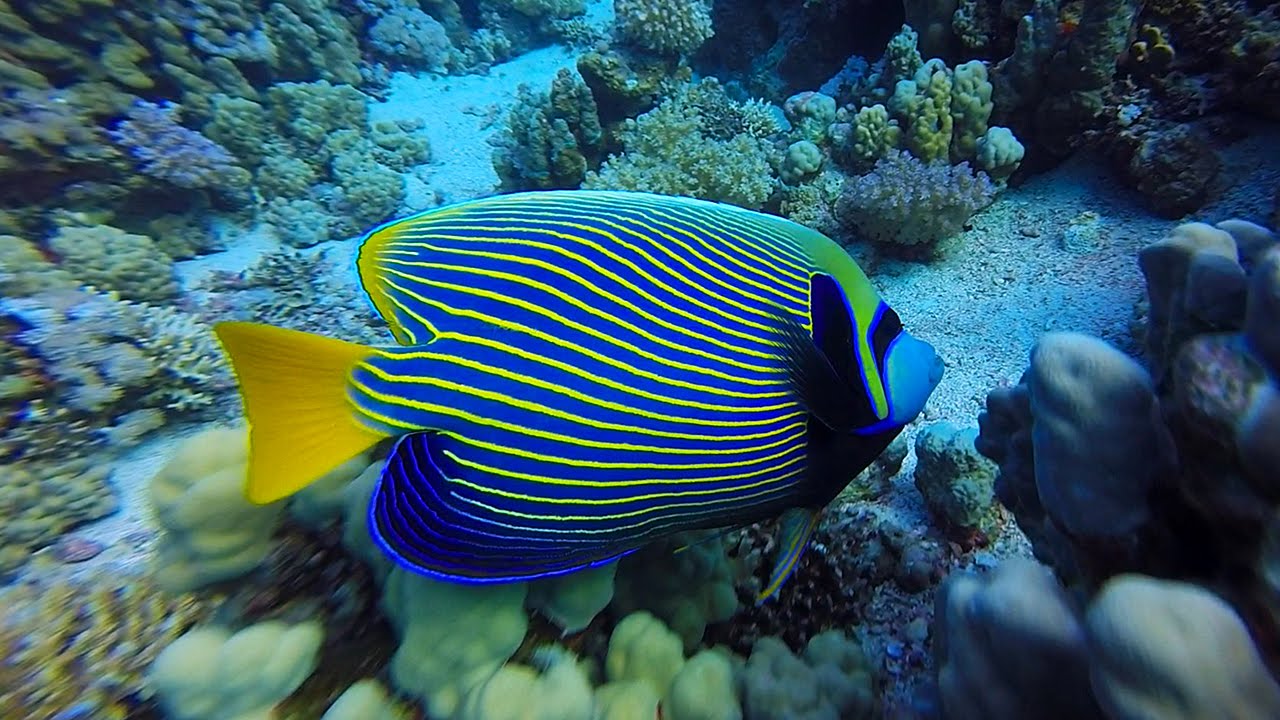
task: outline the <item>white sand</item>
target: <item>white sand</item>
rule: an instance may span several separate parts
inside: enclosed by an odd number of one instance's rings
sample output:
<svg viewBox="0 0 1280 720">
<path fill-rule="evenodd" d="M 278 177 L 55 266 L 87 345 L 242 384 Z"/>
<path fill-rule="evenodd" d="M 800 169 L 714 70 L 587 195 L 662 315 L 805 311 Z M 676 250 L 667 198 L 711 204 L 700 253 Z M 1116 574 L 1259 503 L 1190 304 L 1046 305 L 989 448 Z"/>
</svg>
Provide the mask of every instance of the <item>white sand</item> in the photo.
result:
<svg viewBox="0 0 1280 720">
<path fill-rule="evenodd" d="M 439 76 L 398 73 L 393 76 L 387 101 L 371 104 L 371 121 L 420 119 L 425 122 L 424 132 L 431 144 L 431 163 L 414 173 L 421 181 L 410 180 L 406 205 L 413 210 L 495 193 L 499 180 L 491 161 L 493 150 L 488 139 L 503 126 L 516 99 L 518 86 L 527 83 L 534 92 L 546 92 L 559 69 L 574 67 L 575 55 L 562 47 L 554 46 L 533 51 L 504 64 L 494 66 L 487 75 Z"/>
</svg>

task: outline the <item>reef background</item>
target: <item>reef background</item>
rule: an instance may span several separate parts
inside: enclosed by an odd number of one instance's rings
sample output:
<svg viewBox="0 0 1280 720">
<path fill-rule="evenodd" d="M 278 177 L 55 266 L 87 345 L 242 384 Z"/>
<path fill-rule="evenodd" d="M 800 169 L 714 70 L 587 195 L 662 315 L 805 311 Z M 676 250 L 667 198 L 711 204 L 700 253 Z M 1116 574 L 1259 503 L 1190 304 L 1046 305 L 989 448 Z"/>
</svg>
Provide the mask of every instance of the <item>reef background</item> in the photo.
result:
<svg viewBox="0 0 1280 720">
<path fill-rule="evenodd" d="M 1187 678 L 1147 658 L 1148 699 L 1086 679 L 1106 662 L 1083 649 L 1085 613 L 1107 580 L 1129 571 L 1212 591 L 1237 613 L 1245 648 L 1224 674 L 1257 679 L 1257 696 L 1229 699 L 1196 692 L 1168 717 L 1194 717 L 1204 707 L 1274 708 L 1278 607 L 1267 585 L 1271 524 L 1234 508 L 1252 501 L 1269 513 L 1274 496 L 1234 437 L 1276 426 L 1265 405 L 1276 369 L 1258 370 L 1257 347 L 1224 349 L 1194 340 L 1245 331 L 1245 306 L 1257 307 L 1280 200 L 1280 22 L 1267 2 L 908 2 L 888 10 L 852 0 L 796 3 L 528 0 L 492 2 L 156 2 L 121 11 L 90 2 L 0 5 L 4 119 L 0 121 L 0 360 L 4 439 L 0 443 L 0 566 L 6 573 L 0 713 L 34 717 L 319 717 L 342 693 L 349 717 L 508 717 L 501 695 L 543 698 L 548 718 L 641 717 L 661 700 L 665 717 L 773 718 L 834 711 L 841 717 L 1025 717 L 1044 688 L 1002 667 L 965 633 L 1007 631 L 989 617 L 963 617 L 958 598 L 994 591 L 1008 560 L 1034 555 L 1057 575 L 1025 582 L 1025 602 L 1046 607 L 1003 662 L 1038 658 L 1036 639 L 1059 631 L 1069 686 L 1091 699 L 1066 717 L 1119 717 Z M 938 346 L 948 371 L 921 420 L 829 510 L 816 546 L 778 604 L 753 610 L 745 603 L 774 542 L 767 524 L 703 546 L 695 559 L 673 563 L 662 547 L 606 579 L 479 600 L 399 579 L 363 548 L 342 495 L 368 475 L 355 466 L 316 497 L 254 515 L 229 492 L 241 460 L 233 440 L 239 406 L 209 323 L 249 318 L 376 343 L 386 337 L 355 285 L 352 238 L 373 222 L 502 189 L 622 187 L 694 195 L 787 215 L 843 241 L 915 333 Z M 1191 386 L 1234 399 L 1211 423 L 1215 464 L 1170 472 L 1189 508 L 1156 506 L 1143 491 L 1116 498 L 1079 483 L 1090 507 L 1141 539 L 1131 547 L 1053 507 L 1029 508 L 1016 488 L 1041 481 L 1017 465 L 1016 421 L 992 429 L 993 397 L 1027 383 L 1028 356 L 1046 332 L 1086 333 L 1143 362 L 1175 433 Z M 244 630 L 241 648 L 294 647 L 243 706 L 217 708 L 231 690 L 217 659 Z M 1192 233 L 1174 246 L 1219 257 L 1194 286 L 1182 260 L 1138 261 Z M 477 650 L 443 628 L 498 624 L 490 646 Z M 1178 225 L 1189 220 L 1256 222 L 1224 239 Z M 1208 355 L 1181 361 L 1207 371 L 1164 378 L 1182 342 Z M 1245 558 L 1220 576 L 1204 569 L 1217 553 Z M 1196 644 L 1154 628 L 1145 637 L 1173 648 Z M 697 686 L 716 702 L 695 708 L 679 688 Z M 431 658 L 458 655 L 484 660 L 442 669 Z M 778 689 L 814 686 L 815 705 Z M 473 599 L 484 613 L 449 614 Z M 1087 454 L 1065 461 L 1094 474 Z M 1153 350 L 1153 331 L 1177 339 Z M 1187 527 L 1181 546 L 1163 535 Z"/>
</svg>

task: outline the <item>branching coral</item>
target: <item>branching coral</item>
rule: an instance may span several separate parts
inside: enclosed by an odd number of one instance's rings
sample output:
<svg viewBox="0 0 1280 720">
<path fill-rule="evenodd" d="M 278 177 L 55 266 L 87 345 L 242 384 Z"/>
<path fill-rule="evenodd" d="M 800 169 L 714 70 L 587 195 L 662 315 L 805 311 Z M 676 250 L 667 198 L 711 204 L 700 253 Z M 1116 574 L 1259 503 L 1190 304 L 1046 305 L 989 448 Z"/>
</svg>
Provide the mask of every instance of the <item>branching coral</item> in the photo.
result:
<svg viewBox="0 0 1280 720">
<path fill-rule="evenodd" d="M 3 598 L 7 610 L 0 622 L 0 716 L 16 718 L 131 718 L 150 709 L 150 690 L 144 681 L 144 672 L 161 649 L 206 614 L 207 607 L 189 597 L 173 597 L 162 592 L 143 577 L 100 577 L 90 585 L 81 582 L 49 585 L 24 585 L 6 592 Z"/>
<path fill-rule="evenodd" d="M 0 459 L 64 460 L 80 457 L 89 449 L 136 434 L 136 422 L 154 426 L 156 411 L 165 419 L 215 417 L 224 410 L 231 378 L 207 326 L 176 310 L 126 302 L 72 287 L 61 287 L 26 297 L 0 299 L 0 316 L 6 321 L 5 353 L 26 373 L 40 392 L 16 396 L 3 402 L 7 428 L 0 450 Z M 137 414 L 148 409 L 151 420 Z"/>
<path fill-rule="evenodd" d="M 584 82 L 568 69 L 562 69 L 552 83 L 549 94 L 538 95 L 521 85 L 518 99 L 509 116 L 506 132 L 495 140 L 494 165 L 506 190 L 576 188 L 581 184 L 588 169 L 598 168 L 603 134 L 594 97 Z"/>
<path fill-rule="evenodd" d="M 693 52 L 714 34 L 709 4 L 703 0 L 620 0 L 616 3 L 617 31 L 621 37 L 651 51 L 667 55 L 681 55 Z"/>
<path fill-rule="evenodd" d="M 238 274 L 218 274 L 206 281 L 204 289 L 211 292 L 205 309 L 211 322 L 214 318 L 251 320 L 305 331 L 322 333 L 369 344 L 385 342 L 387 338 L 385 326 L 362 296 L 356 283 L 334 270 L 335 262 L 322 253 L 282 250 L 264 255 L 256 264 Z"/>
<path fill-rule="evenodd" d="M 996 190 L 984 172 L 973 173 L 966 162 L 953 166 L 942 160 L 927 164 L 905 151 L 897 151 L 882 158 L 871 172 L 846 183 L 840 206 L 841 216 L 864 238 L 880 242 L 927 246 L 957 234 L 972 215 L 989 204 Z"/>
<path fill-rule="evenodd" d="M 762 206 L 776 188 L 773 167 L 781 160 L 778 152 L 766 138 L 778 126 L 761 119 L 762 112 L 758 106 L 729 101 L 715 80 L 704 80 L 701 84 L 687 86 L 653 110 L 627 123 L 622 133 L 623 154 L 611 157 L 597 173 L 588 173 L 583 188 L 640 190 L 726 202 L 754 209 Z"/>
</svg>

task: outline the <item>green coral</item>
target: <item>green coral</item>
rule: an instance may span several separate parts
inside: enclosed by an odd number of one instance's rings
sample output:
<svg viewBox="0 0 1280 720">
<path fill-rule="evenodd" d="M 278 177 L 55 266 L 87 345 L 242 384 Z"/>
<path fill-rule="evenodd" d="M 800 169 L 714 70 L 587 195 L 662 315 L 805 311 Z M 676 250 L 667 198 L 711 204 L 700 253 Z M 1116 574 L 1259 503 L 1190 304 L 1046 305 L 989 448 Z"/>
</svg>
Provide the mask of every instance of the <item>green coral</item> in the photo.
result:
<svg viewBox="0 0 1280 720">
<path fill-rule="evenodd" d="M 806 91 L 791 96 L 783 104 L 784 114 L 792 126 L 792 136 L 817 143 L 823 143 L 827 139 L 829 126 L 836 120 L 837 106 L 834 98 L 825 94 L 811 91 Z"/>
<path fill-rule="evenodd" d="M 602 123 L 614 122 L 633 117 L 652 108 L 662 90 L 667 77 L 664 65 L 659 62 L 635 63 L 617 52 L 593 52 L 585 54 L 578 59 L 577 68 L 584 81 L 589 88 L 596 103 Z"/>
<path fill-rule="evenodd" d="M 778 185 L 772 169 L 780 160 L 778 152 L 768 140 L 752 133 L 769 130 L 752 122 L 754 114 L 742 104 L 729 101 L 717 83 L 705 79 L 701 84 L 687 86 L 653 110 L 627 123 L 620 134 L 624 153 L 610 157 L 597 172 L 588 173 L 582 187 L 593 189 L 626 189 L 696 197 L 757 209 L 763 206 Z"/>
<path fill-rule="evenodd" d="M 1137 74 L 1144 77 L 1161 76 L 1168 72 L 1175 58 L 1175 52 L 1159 27 L 1145 23 L 1139 30 L 1135 41 L 1130 45 L 1129 52 L 1130 61 Z"/>
<path fill-rule="evenodd" d="M 796 184 L 814 175 L 822 168 L 823 156 L 821 149 L 814 143 L 808 140 L 800 140 L 789 145 L 784 155 L 780 170 L 780 175 L 783 181 L 789 184 Z"/>
<path fill-rule="evenodd" d="M 931 60 L 918 70 L 913 80 L 899 80 L 889 106 L 891 111 L 906 122 L 904 141 L 907 148 L 918 158 L 926 163 L 949 158 L 953 127 L 953 119 L 951 110 L 952 82 L 951 72 L 941 61 Z"/>
<path fill-rule="evenodd" d="M 840 223 L 836 217 L 836 208 L 846 179 L 843 174 L 834 170 L 824 170 L 815 177 L 795 185 L 784 188 L 785 193 L 780 208 L 782 215 L 798 223 L 819 231 L 830 236 L 837 235 Z"/>
<path fill-rule="evenodd" d="M 975 160 L 979 143 L 985 137 L 994 108 L 992 97 L 994 90 L 986 64 L 977 60 L 962 63 L 953 70 L 938 58 L 921 61 L 914 44 L 916 36 L 908 25 L 887 46 L 881 73 L 873 76 L 860 98 L 865 101 L 855 113 L 842 108 L 833 127 L 836 156 L 859 172 L 865 172 L 877 161 L 903 146 L 925 163 L 944 160 L 954 163 Z M 893 84 L 885 103 L 872 102 L 891 80 Z M 912 67 L 911 74 L 903 76 Z"/>
<path fill-rule="evenodd" d="M 262 200 L 261 219 L 274 228 L 282 241 L 295 246 L 308 246 L 327 240 L 348 237 L 395 214 L 404 200 L 402 172 L 429 159 L 430 148 L 419 121 L 369 123 L 367 95 L 349 85 L 336 85 L 324 80 L 310 83 L 280 83 L 271 88 L 262 102 L 216 94 L 212 100 L 212 117 L 206 130 L 254 171 L 255 185 Z M 314 198 L 311 189 L 317 183 L 330 183 L 339 191 Z"/>
<path fill-rule="evenodd" d="M 619 0 L 615 3 L 616 25 L 619 36 L 626 40 L 661 55 L 685 55 L 693 52 L 714 34 L 709 3 L 704 0 Z"/>
<path fill-rule="evenodd" d="M 337 0 L 210 0 L 196 6 L 168 0 L 138 0 L 122 12 L 117 4 L 102 2 L 0 3 L 0 37 L 7 50 L 0 62 L 4 122 L 0 122 L 0 181 L 13 190 L 7 202 L 21 207 L 30 232 L 62 209 L 108 213 L 102 220 L 136 233 L 161 216 L 207 216 L 210 210 L 228 210 L 227 198 L 211 198 L 202 189 L 158 193 L 155 179 L 133 171 L 131 159 L 106 140 L 105 132 L 137 98 L 177 101 L 187 112 L 184 120 L 197 129 L 213 114 L 217 95 L 256 104 L 271 84 L 284 80 L 365 83 L 359 69 L 361 55 L 358 32 Z M 211 248 L 207 242 L 187 240 L 172 246 L 204 251 Z M 253 156 L 252 141 L 231 149 L 243 158 Z"/>
<path fill-rule="evenodd" d="M 359 67 L 360 55 L 354 29 L 343 13 L 333 11 L 328 0 L 279 0 L 270 5 L 263 17 L 264 31 L 275 49 L 276 69 L 283 79 L 296 80 L 309 80 L 317 78 L 334 82 L 356 84 L 361 82 Z"/>
<path fill-rule="evenodd" d="M 987 129 L 986 133 L 978 140 L 975 150 L 975 163 L 978 168 L 986 172 L 995 182 L 1004 182 L 1019 166 L 1026 150 L 1007 127 L 994 126 Z"/>
<path fill-rule="evenodd" d="M 946 531 L 961 538 L 976 531 L 991 532 L 995 526 L 994 482 L 997 469 L 996 465 L 978 453 L 973 444 L 979 432 L 976 428 L 963 429 L 946 422 L 925 426 L 916 437 L 915 448 L 917 463 L 914 473 L 914 483 L 929 510 Z"/>
<path fill-rule="evenodd" d="M 121 298 L 143 301 L 160 301 L 172 299 L 177 295 L 178 287 L 174 274 L 172 259 L 157 247 L 152 239 L 146 236 L 127 233 L 117 228 L 105 225 L 90 227 L 61 227 L 48 241 L 50 251 L 60 258 L 60 267 L 81 282 L 102 290 L 118 293 Z"/>
<path fill-rule="evenodd" d="M 11 297 L 27 296 L 52 287 L 64 287 L 74 284 L 72 277 L 65 271 L 56 266 L 32 243 L 14 235 L 0 235 L 0 295 Z"/>
<path fill-rule="evenodd" d="M 496 142 L 493 163 L 505 190 L 576 188 L 582 183 L 588 170 L 597 167 L 603 141 L 603 133 L 592 93 L 582 79 L 568 69 L 561 69 L 552 83 L 549 93 L 539 96 L 522 84 L 516 103 L 509 116 L 506 130 Z"/>
<path fill-rule="evenodd" d="M 843 144 L 844 154 L 857 170 L 868 170 L 880 158 L 901 147 L 902 139 L 901 130 L 896 120 L 891 118 L 884 105 L 877 104 L 860 108 L 851 119 L 847 136 Z"/>
<path fill-rule="evenodd" d="M 992 86 L 988 79 L 986 66 L 982 61 L 973 60 L 956 66 L 953 75 L 950 109 L 952 117 L 952 142 L 950 148 L 951 162 L 958 162 L 973 159 L 977 148 L 978 140 L 986 134 L 993 105 L 991 98 Z"/>
</svg>

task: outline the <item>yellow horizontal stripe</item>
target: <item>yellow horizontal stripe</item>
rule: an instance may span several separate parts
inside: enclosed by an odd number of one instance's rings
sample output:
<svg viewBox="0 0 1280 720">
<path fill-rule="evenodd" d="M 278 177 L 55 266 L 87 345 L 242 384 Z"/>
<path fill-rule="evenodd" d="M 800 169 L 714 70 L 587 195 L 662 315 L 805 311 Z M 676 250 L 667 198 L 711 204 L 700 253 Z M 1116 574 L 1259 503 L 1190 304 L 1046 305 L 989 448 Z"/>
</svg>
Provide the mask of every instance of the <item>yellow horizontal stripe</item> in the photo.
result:
<svg viewBox="0 0 1280 720">
<path fill-rule="evenodd" d="M 533 303 L 482 288 L 432 280 L 387 268 L 385 272 L 416 284 L 451 290 L 464 294 L 473 295 L 520 308 L 571 329 L 575 330 L 623 350 L 664 365 L 744 385 L 761 386 L 776 386 L 784 381 L 737 376 L 712 368 L 695 365 L 660 356 L 634 345 L 630 345 L 595 328 L 575 321 L 560 317 Z M 734 362 L 726 358 L 718 358 L 691 348 L 683 348 L 656 337 L 646 332 L 619 322 L 619 326 L 631 329 L 641 336 L 667 348 L 706 357 L 711 357 L 735 368 L 785 378 L 786 372 L 782 366 L 767 368 Z M 559 296 L 564 294 L 545 286 Z"/>
<path fill-rule="evenodd" d="M 797 469 L 778 477 L 766 479 L 728 489 L 723 488 L 717 489 L 656 492 L 624 498 L 580 498 L 566 499 L 550 498 L 507 491 L 482 485 L 458 478 L 446 478 L 448 483 L 460 485 L 487 495 L 543 504 L 568 506 L 579 505 L 604 506 L 625 504 L 635 502 L 668 498 L 701 497 L 711 495 L 729 495 L 731 490 L 747 490 L 776 485 L 782 490 L 787 480 L 800 474 L 803 469 Z M 629 514 L 593 516 L 553 516 L 562 519 L 582 520 L 615 519 L 642 514 L 640 510 Z M 531 518 L 547 518 L 551 516 L 517 514 L 522 517 Z M 463 496 L 457 496 L 464 500 L 474 500 Z M 740 497 L 753 497 L 755 494 L 748 494 Z M 730 501 L 729 497 L 721 501 Z M 700 503 L 688 503 L 695 506 Z"/>
<path fill-rule="evenodd" d="M 804 427 L 805 422 L 796 422 L 765 432 L 736 435 L 719 434 L 713 435 L 676 432 L 640 426 L 593 420 L 586 417 L 529 401 L 507 394 L 475 388 L 440 378 L 428 377 L 412 377 L 392 374 L 366 362 L 360 362 L 358 366 L 385 381 L 395 383 L 404 377 L 407 383 L 428 386 L 487 400 L 595 429 L 616 431 L 649 436 L 692 441 L 727 442 L 740 442 L 768 439 L 788 430 Z M 401 396 L 385 395 L 388 404 L 419 409 L 416 401 Z"/>
<path fill-rule="evenodd" d="M 728 312 L 721 307 L 696 300 L 699 296 L 714 297 L 720 302 L 743 312 L 768 319 L 772 317 L 772 313 L 745 304 L 719 290 L 713 290 L 698 283 L 686 273 L 666 265 L 638 246 L 596 227 L 570 222 L 561 214 L 525 212 L 522 216 L 491 216 L 489 212 L 477 209 L 455 225 L 439 222 L 434 218 L 423 218 L 397 231 L 397 236 L 413 237 L 414 232 L 442 229 L 483 227 L 488 230 L 502 229 L 496 224 L 519 225 L 524 232 L 546 236 L 586 246 L 627 267 L 676 294 L 681 292 L 653 277 L 633 261 L 620 255 L 605 245 L 590 239 L 588 235 L 604 238 L 612 245 L 623 247 L 635 253 L 652 266 L 678 278 L 697 292 L 683 294 L 709 311 L 752 327 L 769 330 L 770 326 L 752 322 Z M 548 228 L 542 228 L 531 225 L 540 222 L 553 227 L 562 227 L 580 231 L 584 235 L 575 235 Z M 655 247 L 663 249 L 649 238 L 631 232 Z M 480 225 L 480 221 L 495 223 L 495 226 Z"/>
<path fill-rule="evenodd" d="M 774 300 L 756 295 L 742 287 L 731 284 L 692 263 L 650 235 L 602 217 L 591 217 L 593 221 L 626 235 L 642 241 L 700 277 L 735 294 L 777 310 L 789 310 Z M 629 248 L 656 265 L 663 267 L 648 253 L 623 240 L 620 236 L 590 225 L 583 225 L 562 220 L 562 214 L 548 214 L 559 225 L 569 227 L 603 237 L 616 244 Z M 725 302 L 753 314 L 770 317 L 771 313 L 742 304 L 723 293 L 715 293 L 700 287 L 700 291 L 709 296 L 718 296 Z M 407 227 L 430 228 L 435 218 L 424 217 L 415 222 L 407 223 Z M 528 222 L 528 217 L 516 217 L 509 220 L 516 223 Z M 682 272 L 672 274 L 689 282 L 688 275 Z M 672 238 L 666 237 L 672 244 L 681 245 Z M 801 301 L 796 298 L 788 298 L 793 304 Z"/>
<path fill-rule="evenodd" d="M 520 532 L 522 536 L 508 539 L 599 546 L 599 541 L 585 536 L 600 534 L 610 536 L 616 546 L 638 541 L 642 542 L 656 530 L 667 528 L 689 528 L 688 522 L 725 514 L 723 509 L 668 513 L 662 516 L 644 518 L 637 522 L 600 528 L 585 528 L 541 527 L 525 525 L 516 525 L 490 518 L 478 516 L 455 508 L 455 511 L 465 514 L 476 521 L 499 528 Z M 745 499 L 733 509 L 739 513 L 774 500 L 765 492 L 757 498 Z M 467 503 L 486 509 L 491 509 L 484 503 L 462 498 Z M 581 558 L 579 553 L 569 553 L 572 558 Z"/>
<path fill-rule="evenodd" d="M 591 292 L 598 297 L 610 299 L 656 325 L 697 340 L 702 340 L 730 352 L 764 359 L 777 360 L 777 354 L 729 344 L 721 340 L 714 334 L 694 333 L 688 325 L 678 324 L 657 316 L 640 306 L 625 302 L 596 286 L 588 279 L 539 259 L 494 252 L 441 247 L 419 242 L 410 244 L 397 241 L 396 248 L 409 247 L 424 248 L 437 253 L 481 257 L 540 268 L 559 276 Z M 606 270 L 595 268 L 600 273 L 613 279 L 655 305 L 694 322 L 707 322 L 701 318 L 679 308 L 667 305 L 639 288 Z M 758 343 L 765 343 L 761 337 L 713 324 L 709 324 L 713 329 Z M 384 262 L 401 266 L 430 266 L 429 263 L 387 257 Z M 619 325 L 623 323 L 602 311 L 596 311 L 574 297 L 575 304 Z M 473 272 L 489 277 L 503 277 L 504 273 L 492 268 L 478 268 Z M 385 256 L 404 254 L 416 258 L 420 254 L 412 250 L 384 250 Z M 496 241 L 518 244 L 520 240 L 504 238 L 491 238 Z M 456 236 L 441 236 L 425 234 L 436 239 L 457 239 Z M 528 286 L 536 286 L 541 284 L 522 279 L 519 283 Z"/>
<path fill-rule="evenodd" d="M 604 400 L 567 386 L 556 384 L 534 376 L 514 372 L 451 353 L 439 353 L 426 350 L 417 350 L 410 352 L 376 349 L 373 355 L 394 361 L 410 359 L 430 360 L 468 368 L 518 383 L 536 387 L 570 397 L 580 402 L 618 412 L 666 422 L 721 427 L 747 427 L 771 424 L 794 417 L 800 417 L 806 414 L 796 403 L 789 403 L 773 406 L 779 409 L 791 408 L 790 412 L 754 420 L 728 420 L 717 418 L 700 418 L 676 416 L 645 411 L 630 405 Z M 378 375 L 395 383 L 430 384 L 422 377 L 378 371 Z M 740 412 L 761 412 L 760 408 L 731 408 L 722 406 L 717 409 Z M 587 379 L 594 377 L 578 369 L 562 363 L 565 369 Z M 627 390 L 620 384 L 610 382 L 622 391 Z M 653 396 L 656 400 L 667 401 L 660 396 Z"/>
<path fill-rule="evenodd" d="M 442 435 L 466 445 L 490 451 L 502 455 L 509 455 L 548 464 L 559 464 L 571 467 L 587 467 L 600 469 L 653 470 L 693 470 L 738 468 L 773 461 L 795 451 L 806 436 L 803 432 L 782 441 L 760 446 L 755 450 L 765 450 L 782 446 L 781 450 L 762 457 L 725 462 L 708 462 L 680 464 L 606 461 L 548 455 L 481 440 L 456 432 L 441 431 Z"/>
<path fill-rule="evenodd" d="M 635 480 L 602 481 L 598 480 L 573 480 L 513 471 L 496 466 L 464 458 L 447 449 L 442 453 L 462 466 L 491 475 L 514 478 L 524 481 L 548 485 L 571 487 L 591 487 L 606 488 L 627 487 L 643 485 L 677 485 L 692 482 L 721 482 L 747 479 L 767 473 L 778 471 L 802 461 L 804 456 L 798 455 L 782 463 L 761 468 L 752 472 L 712 476 L 681 480 L 650 478 Z"/>
<path fill-rule="evenodd" d="M 376 391 L 355 378 L 351 378 L 350 382 L 353 389 L 366 397 L 377 401 L 384 406 L 406 407 L 434 414 L 438 416 L 453 418 L 484 427 L 490 427 L 580 447 L 587 447 L 620 452 L 636 452 L 672 455 L 706 455 L 712 451 L 707 448 L 675 448 L 624 443 L 613 443 L 580 438 L 521 425 L 483 416 L 448 406 L 397 397 Z M 414 425 L 386 416 L 367 406 L 356 405 L 360 412 L 375 421 L 389 426 L 412 431 L 437 429 Z M 771 449 L 794 441 L 794 437 L 787 437 L 749 448 L 713 451 L 719 455 L 732 455 Z M 666 469 L 682 467 L 695 468 L 699 465 L 667 465 L 658 464 L 651 466 Z M 621 466 L 639 468 L 650 467 L 642 464 L 630 464 Z M 448 436 L 462 438 L 460 434 L 444 432 Z M 703 467 L 722 467 L 717 464 L 707 464 Z M 750 462 L 758 462 L 763 459 L 757 458 Z"/>
<path fill-rule="evenodd" d="M 390 286 L 422 303 L 442 310 L 450 314 L 479 320 L 495 327 L 521 333 L 564 348 L 609 365 L 613 368 L 669 386 L 724 396 L 752 399 L 771 399 L 791 396 L 789 389 L 760 393 L 735 391 L 678 380 L 640 369 L 591 349 L 576 345 L 542 331 L 468 309 L 455 308 L 417 293 L 388 281 Z M 523 357 L 535 357 L 510 346 L 467 336 L 458 337 L 468 337 L 482 344 L 503 349 Z"/>
<path fill-rule="evenodd" d="M 499 237 L 416 231 L 401 233 L 383 252 L 390 253 L 399 248 L 425 247 L 436 250 L 434 246 L 410 241 L 428 238 L 477 243 L 484 242 L 500 242 L 506 245 L 529 247 L 543 250 L 580 263 L 624 286 L 650 301 L 694 322 L 743 339 L 759 342 L 760 336 L 715 322 L 710 319 L 667 304 L 646 290 L 593 261 L 585 255 L 573 252 L 559 245 L 520 237 Z M 736 316 L 687 292 L 683 293 L 651 275 L 631 262 L 617 257 L 610 258 L 629 267 L 647 283 L 663 290 L 702 309 L 767 334 L 774 333 L 774 327 Z M 521 231 L 554 236 L 569 240 L 579 240 L 574 236 L 560 234 L 538 228 L 521 227 Z M 478 226 L 457 225 L 444 228 L 464 231 Z M 523 258 L 498 253 L 502 258 L 523 262 Z M 574 275 L 575 280 L 584 284 L 588 283 Z M 497 228 L 482 228 L 491 232 Z"/>
<path fill-rule="evenodd" d="M 632 511 L 600 515 L 547 515 L 521 512 L 505 508 L 494 507 L 475 499 L 462 496 L 455 496 L 460 500 L 483 508 L 496 514 L 530 520 L 555 521 L 592 521 L 615 520 L 652 515 L 668 510 L 689 509 L 726 503 L 726 500 L 693 502 L 671 503 L 653 506 Z M 768 488 L 734 498 L 733 502 L 743 502 L 777 493 L 781 489 L 786 489 L 784 484 L 781 488 Z M 449 482 L 463 482 L 450 478 Z M 614 527 L 609 530 L 627 529 Z M 528 528 L 532 530 L 541 530 L 541 528 Z M 793 474 L 798 474 L 802 471 L 798 470 Z M 666 519 L 661 517 L 654 519 Z"/>
</svg>

